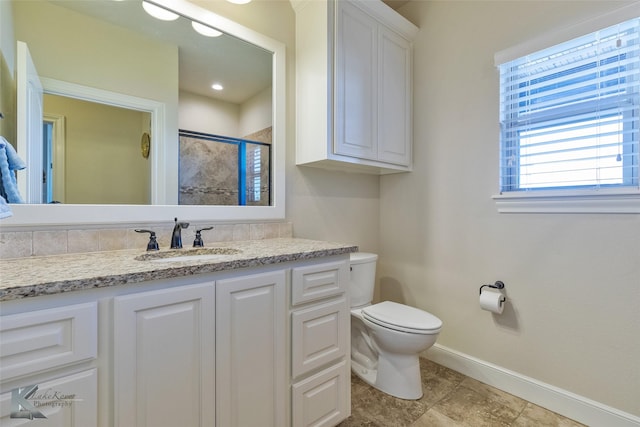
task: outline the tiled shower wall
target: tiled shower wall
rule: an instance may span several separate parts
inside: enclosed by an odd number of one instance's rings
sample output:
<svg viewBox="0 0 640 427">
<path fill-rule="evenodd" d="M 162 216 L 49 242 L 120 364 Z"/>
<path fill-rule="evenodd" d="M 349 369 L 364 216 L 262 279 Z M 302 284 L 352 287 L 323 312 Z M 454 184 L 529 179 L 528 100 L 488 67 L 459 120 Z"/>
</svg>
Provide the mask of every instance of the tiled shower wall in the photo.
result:
<svg viewBox="0 0 640 427">
<path fill-rule="evenodd" d="M 136 233 L 133 227 L 126 228 L 76 229 L 32 231 L 16 231 L 0 232 L 0 258 L 5 259 L 38 256 L 130 249 L 145 250 L 149 237 L 148 233 Z M 213 230 L 203 231 L 202 236 L 205 247 L 220 242 L 267 239 L 272 238 L 289 238 L 293 236 L 292 222 L 270 222 L 268 223 L 253 223 L 223 224 L 215 225 Z M 151 227 L 156 233 L 160 249 L 169 249 L 173 225 L 166 227 Z M 191 247 L 195 236 L 195 226 L 182 230 L 182 240 L 184 248 Z"/>
<path fill-rule="evenodd" d="M 240 147 L 235 144 L 199 139 L 194 137 L 180 135 L 180 166 L 179 205 L 238 205 L 240 188 L 239 181 L 239 157 Z M 245 167 L 246 191 L 245 196 L 247 205 L 262 206 L 269 206 L 270 172 L 269 147 L 246 142 L 246 163 Z M 260 152 L 259 175 L 261 184 L 260 195 L 256 201 L 253 196 L 253 186 L 254 158 L 252 154 L 256 149 Z"/>
<path fill-rule="evenodd" d="M 217 139 L 212 135 L 191 133 L 187 131 L 181 131 L 180 138 L 179 173 L 179 205 L 239 205 L 239 149 L 238 140 L 224 142 L 224 137 Z M 265 206 L 270 203 L 270 147 L 266 145 L 255 144 L 250 141 L 255 141 L 271 145 L 272 128 L 268 127 L 253 134 L 243 137 L 246 147 L 246 163 L 245 167 L 246 179 L 246 205 Z M 260 180 L 259 197 L 254 197 L 253 179 L 255 170 L 254 157 L 250 154 L 257 150 L 260 154 L 259 176 Z"/>
</svg>

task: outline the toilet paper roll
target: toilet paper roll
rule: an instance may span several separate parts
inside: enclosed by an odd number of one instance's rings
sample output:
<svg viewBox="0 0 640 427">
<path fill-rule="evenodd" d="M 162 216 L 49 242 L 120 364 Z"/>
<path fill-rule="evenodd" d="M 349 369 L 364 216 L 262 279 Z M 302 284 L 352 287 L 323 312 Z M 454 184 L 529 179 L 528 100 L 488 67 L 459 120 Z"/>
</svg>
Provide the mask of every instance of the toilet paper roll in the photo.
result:
<svg viewBox="0 0 640 427">
<path fill-rule="evenodd" d="M 504 308 L 504 304 L 506 299 L 504 295 L 499 292 L 488 291 L 484 291 L 480 293 L 479 303 L 482 309 L 498 314 L 502 313 Z"/>
</svg>

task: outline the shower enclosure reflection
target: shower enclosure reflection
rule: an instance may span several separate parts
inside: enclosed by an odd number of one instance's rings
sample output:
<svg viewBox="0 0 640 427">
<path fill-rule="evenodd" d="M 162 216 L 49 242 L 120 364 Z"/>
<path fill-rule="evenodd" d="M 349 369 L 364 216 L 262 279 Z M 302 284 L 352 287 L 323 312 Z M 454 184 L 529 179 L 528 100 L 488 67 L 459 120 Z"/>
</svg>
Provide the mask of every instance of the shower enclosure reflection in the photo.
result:
<svg viewBox="0 0 640 427">
<path fill-rule="evenodd" d="M 268 206 L 270 202 L 271 185 L 270 180 L 271 136 L 270 128 L 252 135 L 252 139 L 263 139 L 263 142 L 239 139 L 180 130 L 179 205 L 219 205 Z"/>
</svg>

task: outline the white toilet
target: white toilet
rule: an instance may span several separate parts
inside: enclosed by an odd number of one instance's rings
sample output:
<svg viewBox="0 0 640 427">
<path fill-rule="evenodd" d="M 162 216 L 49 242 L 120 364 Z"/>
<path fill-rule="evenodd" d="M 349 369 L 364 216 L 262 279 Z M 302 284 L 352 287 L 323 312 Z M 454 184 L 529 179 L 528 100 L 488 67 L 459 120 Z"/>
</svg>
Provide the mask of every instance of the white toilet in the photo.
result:
<svg viewBox="0 0 640 427">
<path fill-rule="evenodd" d="M 435 342 L 442 326 L 442 321 L 429 313 L 419 309 L 389 301 L 371 305 L 374 290 L 376 263 L 378 258 L 376 254 L 356 252 L 350 255 L 351 272 L 349 289 L 351 302 L 351 357 L 352 371 L 370 385 L 390 395 L 404 399 L 419 399 L 423 395 L 419 362 L 419 353 L 431 347 Z"/>
</svg>

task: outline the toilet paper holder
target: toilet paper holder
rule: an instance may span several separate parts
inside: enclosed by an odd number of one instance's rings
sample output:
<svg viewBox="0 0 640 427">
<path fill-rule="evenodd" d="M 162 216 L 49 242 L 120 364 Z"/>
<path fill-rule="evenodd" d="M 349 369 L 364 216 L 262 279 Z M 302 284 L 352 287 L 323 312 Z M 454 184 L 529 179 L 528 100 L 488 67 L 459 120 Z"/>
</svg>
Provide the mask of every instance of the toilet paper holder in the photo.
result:
<svg viewBox="0 0 640 427">
<path fill-rule="evenodd" d="M 479 289 L 479 294 L 481 294 L 484 287 L 488 287 L 496 289 L 503 289 L 505 286 L 503 282 L 498 280 L 493 284 L 488 284 L 482 285 Z"/>
</svg>

